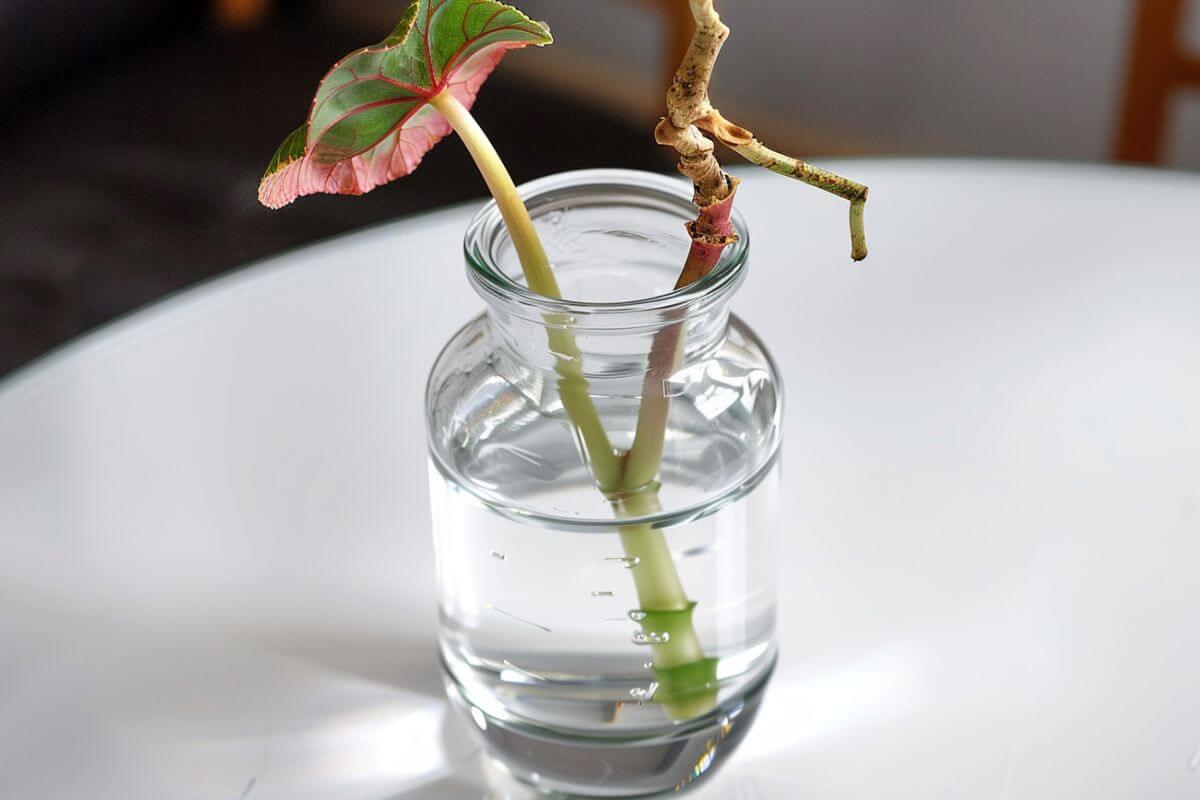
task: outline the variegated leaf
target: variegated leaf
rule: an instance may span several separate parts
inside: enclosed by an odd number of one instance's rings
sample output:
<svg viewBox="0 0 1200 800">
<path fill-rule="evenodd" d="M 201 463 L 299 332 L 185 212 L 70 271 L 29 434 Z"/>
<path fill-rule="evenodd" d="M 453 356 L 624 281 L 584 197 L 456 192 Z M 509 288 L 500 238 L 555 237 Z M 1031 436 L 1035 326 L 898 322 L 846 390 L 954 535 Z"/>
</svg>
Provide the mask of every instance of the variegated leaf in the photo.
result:
<svg viewBox="0 0 1200 800">
<path fill-rule="evenodd" d="M 258 190 L 261 203 L 279 209 L 300 196 L 316 193 L 361 194 L 415 170 L 426 152 L 452 129 L 428 100 L 441 92 L 450 92 L 469 109 L 486 78 L 508 50 L 553 41 L 545 24 L 533 21 L 514 8 L 492 0 L 413 0 L 396 29 L 382 43 L 353 52 L 335 65 L 318 87 L 307 122 L 287 137 L 269 165 Z"/>
</svg>

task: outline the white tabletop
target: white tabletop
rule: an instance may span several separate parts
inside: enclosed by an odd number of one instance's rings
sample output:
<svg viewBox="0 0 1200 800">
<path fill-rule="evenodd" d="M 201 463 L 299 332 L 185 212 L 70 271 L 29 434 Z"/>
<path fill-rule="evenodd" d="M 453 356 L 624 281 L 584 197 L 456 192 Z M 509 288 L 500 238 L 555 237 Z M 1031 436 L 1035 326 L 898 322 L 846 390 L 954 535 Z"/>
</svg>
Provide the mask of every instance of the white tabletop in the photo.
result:
<svg viewBox="0 0 1200 800">
<path fill-rule="evenodd" d="M 738 199 L 753 231 L 751 276 L 734 304 L 775 351 L 788 385 L 780 669 L 749 739 L 703 796 L 735 800 L 905 798 L 1200 798 L 1200 177 L 1152 171 L 1005 162 L 867 160 L 833 165 L 870 184 L 871 260 L 850 265 L 843 203 L 768 174 L 751 175 Z M 423 380 L 440 344 L 481 305 L 464 280 L 458 243 L 471 207 L 402 221 L 285 255 L 181 295 L 94 333 L 0 384 L 0 796 L 30 800 L 209 800 L 428 800 L 517 796 L 479 766 L 473 745 L 442 702 L 433 649 L 435 623 L 421 405 Z"/>
</svg>

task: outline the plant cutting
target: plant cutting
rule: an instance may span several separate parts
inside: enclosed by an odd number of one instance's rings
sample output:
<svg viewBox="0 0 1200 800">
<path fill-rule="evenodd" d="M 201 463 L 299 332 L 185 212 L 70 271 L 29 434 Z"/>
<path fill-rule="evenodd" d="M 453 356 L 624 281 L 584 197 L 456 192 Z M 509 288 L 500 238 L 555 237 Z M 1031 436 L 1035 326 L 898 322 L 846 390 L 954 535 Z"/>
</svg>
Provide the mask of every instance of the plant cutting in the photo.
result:
<svg viewBox="0 0 1200 800">
<path fill-rule="evenodd" d="M 284 140 L 260 183 L 262 203 L 275 209 L 311 193 L 360 194 L 412 172 L 432 145 L 454 130 L 467 147 L 492 195 L 530 296 L 517 303 L 511 330 L 520 331 L 524 306 L 532 306 L 554 376 L 551 401 L 533 363 L 506 375 L 490 354 L 479 366 L 514 392 L 488 400 L 486 415 L 506 405 L 549 418 L 560 413 L 572 431 L 594 492 L 609 506 L 623 555 L 613 558 L 629 569 L 638 604 L 627 616 L 640 625 L 632 643 L 650 647 L 653 682 L 628 690 L 638 707 L 652 703 L 674 725 L 711 716 L 709 724 L 681 734 L 690 744 L 674 751 L 712 761 L 715 746 L 705 730 L 728 734 L 746 699 L 722 706 L 721 657 L 708 652 L 693 616 L 698 605 L 685 590 L 667 531 L 676 510 L 663 504 L 664 481 L 679 469 L 664 469 L 664 453 L 672 436 L 672 393 L 665 387 L 687 362 L 689 346 L 727 319 L 727 296 L 719 306 L 693 289 L 712 279 L 713 297 L 735 289 L 742 261 L 729 265 L 724 283 L 717 279 L 729 250 L 740 239 L 732 210 L 739 181 L 722 170 L 714 155 L 714 140 L 751 162 L 834 193 L 849 201 L 853 258 L 866 257 L 863 214 L 867 188 L 768 149 L 748 131 L 726 120 L 709 102 L 708 87 L 715 61 L 729 33 L 709 0 L 690 0 L 697 27 L 693 43 L 667 95 L 667 113 L 654 132 L 658 141 L 678 152 L 680 172 L 691 180 L 694 217 L 687 226 L 688 248 L 671 296 L 683 299 L 646 327 L 654 332 L 642 356 L 637 396 L 616 411 L 604 411 L 623 390 L 607 388 L 614 370 L 598 364 L 607 357 L 579 344 L 613 334 L 588 325 L 624 313 L 621 330 L 635 330 L 632 312 L 563 297 L 555 267 L 522 196 L 470 109 L 484 81 L 509 50 L 551 43 L 549 28 L 506 5 L 488 0 L 414 0 L 393 32 L 379 44 L 356 51 L 338 62 L 319 84 L 306 122 Z M 480 657 L 487 648 L 464 636 L 448 649 L 450 678 L 477 719 L 491 719 L 493 727 L 518 721 L 543 723 L 552 731 L 550 712 L 521 698 L 506 705 L 495 685 L 459 675 L 495 664 L 499 682 L 520 683 L 530 695 L 549 694 L 580 681 L 578 669 L 530 669 L 507 658 Z M 752 487 L 770 472 L 778 441 L 774 395 L 767 392 L 766 415 L 753 432 L 769 443 L 749 474 L 733 482 Z M 455 445 L 436 460 L 442 468 L 488 436 L 471 428 L 454 434 Z M 760 692 L 774 657 L 766 639 L 754 651 L 754 692 Z M 541 466 L 542 454 L 524 445 L 506 444 L 495 452 L 518 455 L 526 465 Z M 473 604 L 549 634 L 552 629 L 492 603 Z M 479 270 L 511 299 L 518 290 L 485 264 Z M 479 496 L 490 502 L 496 479 L 478 480 Z M 674 402 L 696 410 L 704 396 L 685 393 Z M 482 429 L 501 430 L 517 413 L 509 410 Z M 482 329 L 460 347 L 497 334 Z M 523 519 L 537 516 L 527 508 L 506 514 Z M 510 556 L 494 549 L 489 555 L 503 563 Z M 487 449 L 475 462 L 483 465 L 494 453 Z M 595 590 L 592 597 L 614 596 L 613 590 Z M 570 788 L 566 777 L 549 788 Z M 453 591 L 453 603 L 470 591 Z M 456 411 L 453 427 L 467 418 Z M 437 366 L 430 388 L 439 385 Z M 524 773 L 539 775 L 536 763 Z"/>
<path fill-rule="evenodd" d="M 693 182 L 697 217 L 688 227 L 692 245 L 674 288 L 681 290 L 709 274 L 734 236 L 730 218 L 739 181 L 723 170 L 714 155 L 713 138 L 752 163 L 835 194 L 850 202 L 851 257 L 858 262 L 867 257 L 863 215 L 868 193 L 867 187 L 765 147 L 751 132 L 725 119 L 709 100 L 709 86 L 717 58 L 730 30 L 721 20 L 711 0 L 689 0 L 696 27 L 693 40 L 667 94 L 667 114 L 654 130 L 657 142 L 672 147 L 679 154 L 679 171 Z M 633 445 L 625 456 L 619 492 L 623 509 L 637 515 L 654 507 L 655 481 L 660 468 L 671 398 L 659 389 L 677 367 L 685 336 L 681 325 L 674 325 L 658 333 L 652 346 Z M 715 663 L 710 659 L 679 660 L 674 653 L 663 652 L 666 667 L 659 673 L 663 680 L 680 673 L 688 678 L 672 680 L 672 697 L 683 695 L 669 711 L 686 717 L 707 709 L 716 700 L 714 691 L 698 692 L 698 685 L 715 686 Z M 644 629 L 664 626 L 664 610 L 680 617 L 671 621 L 671 628 L 682 630 L 681 640 L 691 644 L 696 638 L 683 617 L 691 614 L 691 605 L 666 568 L 666 559 L 657 585 L 671 588 L 669 592 L 657 593 L 649 586 L 638 594 L 653 600 L 645 606 L 658 612 L 642 620 Z M 622 538 L 631 553 L 666 553 L 660 531 L 632 528 L 623 530 Z"/>
</svg>

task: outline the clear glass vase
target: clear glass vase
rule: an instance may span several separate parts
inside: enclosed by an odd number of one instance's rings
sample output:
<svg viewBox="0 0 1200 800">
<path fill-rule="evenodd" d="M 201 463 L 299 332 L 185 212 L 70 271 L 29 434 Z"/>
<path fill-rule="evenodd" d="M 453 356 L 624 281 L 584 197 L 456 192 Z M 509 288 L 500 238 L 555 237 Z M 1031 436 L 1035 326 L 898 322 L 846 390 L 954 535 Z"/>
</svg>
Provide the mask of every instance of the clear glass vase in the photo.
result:
<svg viewBox="0 0 1200 800">
<path fill-rule="evenodd" d="M 738 238 L 711 274 L 683 290 L 671 291 L 690 245 L 684 224 L 696 214 L 685 182 L 645 173 L 607 170 L 570 173 L 536 181 L 522 191 L 567 300 L 552 300 L 526 290 L 511 241 L 495 204 L 482 210 L 464 240 L 469 279 L 488 307 L 451 339 L 432 369 L 427 396 L 431 489 L 441 621 L 441 652 L 449 698 L 467 714 L 498 766 L 544 791 L 598 797 L 628 797 L 687 787 L 727 756 L 751 723 L 774 662 L 775 544 L 782 394 L 776 367 L 753 332 L 728 307 L 746 272 L 749 241 L 743 221 L 734 214 Z"/>
</svg>

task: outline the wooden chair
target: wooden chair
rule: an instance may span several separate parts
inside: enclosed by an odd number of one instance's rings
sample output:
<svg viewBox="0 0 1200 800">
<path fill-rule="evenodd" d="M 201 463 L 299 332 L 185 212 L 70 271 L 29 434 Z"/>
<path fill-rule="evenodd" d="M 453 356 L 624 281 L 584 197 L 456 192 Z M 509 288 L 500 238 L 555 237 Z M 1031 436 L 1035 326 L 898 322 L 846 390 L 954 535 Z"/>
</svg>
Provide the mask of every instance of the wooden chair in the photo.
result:
<svg viewBox="0 0 1200 800">
<path fill-rule="evenodd" d="M 220 27 L 230 30 L 243 30 L 252 29 L 266 22 L 274 10 L 274 3 L 270 0 L 212 0 L 212 15 L 215 21 Z"/>
<path fill-rule="evenodd" d="M 1145 163 L 1158 163 L 1162 159 L 1170 117 L 1170 105 L 1174 94 L 1189 87 L 1200 87 L 1200 54 L 1185 50 L 1182 33 L 1186 0 L 1138 0 L 1138 9 L 1131 50 L 1131 56 L 1115 155 L 1118 160 Z"/>
</svg>

